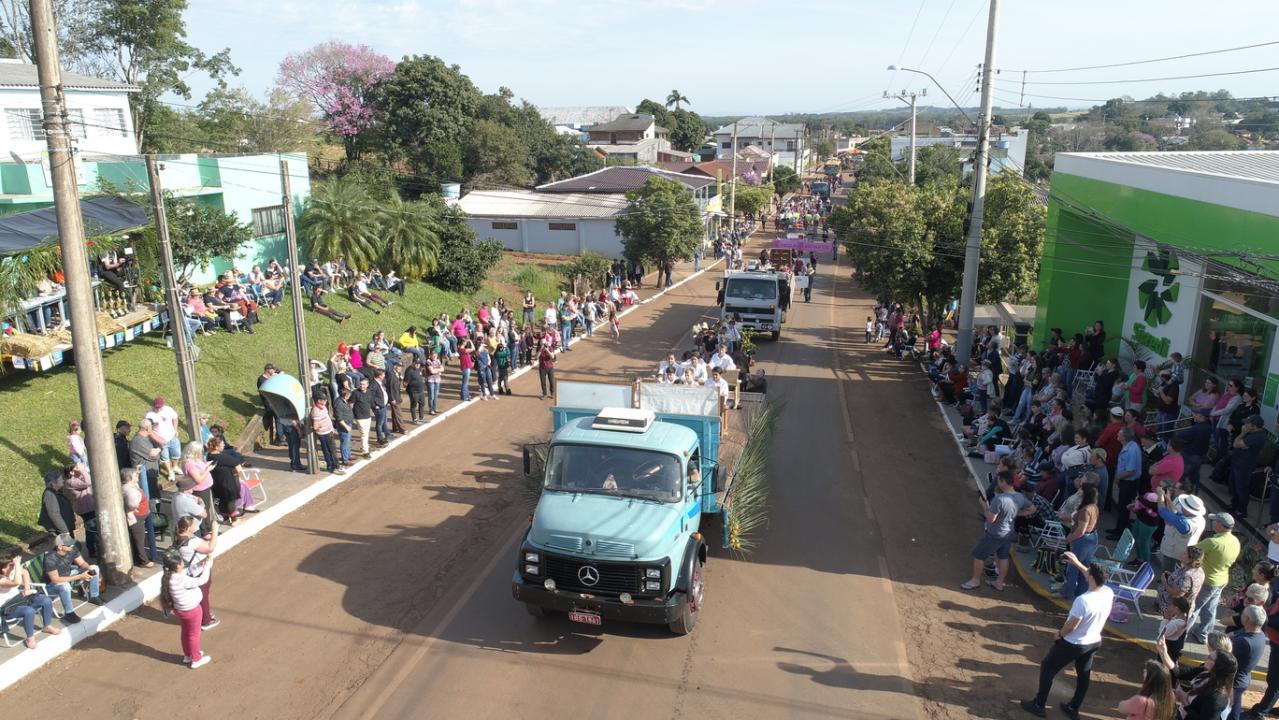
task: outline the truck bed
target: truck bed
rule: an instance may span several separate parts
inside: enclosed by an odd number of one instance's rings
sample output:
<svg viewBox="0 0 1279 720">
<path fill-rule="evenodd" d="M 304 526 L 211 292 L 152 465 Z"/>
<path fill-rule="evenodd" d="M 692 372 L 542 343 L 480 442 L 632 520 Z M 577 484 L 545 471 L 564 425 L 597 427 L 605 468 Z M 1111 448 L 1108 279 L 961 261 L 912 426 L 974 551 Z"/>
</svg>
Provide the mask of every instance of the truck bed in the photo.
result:
<svg viewBox="0 0 1279 720">
<path fill-rule="evenodd" d="M 717 493 L 717 500 L 722 507 L 732 508 L 732 491 L 738 462 L 744 449 L 751 425 L 756 413 L 763 407 L 765 396 L 758 393 L 740 393 L 740 408 L 726 410 L 723 422 L 723 431 L 721 436 L 719 455 L 720 472 L 722 476 L 728 478 L 722 490 Z"/>
</svg>

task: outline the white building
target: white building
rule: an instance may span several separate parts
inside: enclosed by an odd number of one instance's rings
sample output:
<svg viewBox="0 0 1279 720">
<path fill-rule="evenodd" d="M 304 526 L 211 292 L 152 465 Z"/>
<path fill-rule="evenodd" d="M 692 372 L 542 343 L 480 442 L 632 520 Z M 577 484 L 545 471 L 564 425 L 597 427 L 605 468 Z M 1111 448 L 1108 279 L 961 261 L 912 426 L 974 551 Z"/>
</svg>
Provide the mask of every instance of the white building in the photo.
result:
<svg viewBox="0 0 1279 720">
<path fill-rule="evenodd" d="M 623 239 L 615 233 L 615 220 L 627 207 L 626 192 L 642 187 L 650 177 L 661 177 L 678 182 L 685 187 L 697 203 L 704 222 L 709 222 L 718 207 L 717 197 L 712 197 L 717 181 L 707 176 L 675 173 L 650 167 L 632 166 L 613 166 L 580 176 L 539 186 L 533 190 L 522 189 L 473 191 L 462 198 L 457 205 L 468 215 L 467 221 L 478 237 L 498 239 L 508 250 L 573 256 L 589 250 L 611 257 L 621 256 Z"/>
<path fill-rule="evenodd" d="M 992 135 L 990 143 L 990 170 L 994 175 L 1007 170 L 1022 175 L 1025 165 L 1025 159 L 1029 135 L 1029 129 L 1016 128 L 1010 131 Z M 972 135 L 945 133 L 939 136 L 931 137 L 916 137 L 916 149 L 931 145 L 942 145 L 959 149 L 963 157 L 963 172 L 966 174 L 972 171 L 972 157 L 977 145 L 977 137 Z M 908 158 L 910 146 L 910 135 L 894 135 L 891 139 L 891 158 L 895 161 L 901 161 Z"/>
<path fill-rule="evenodd" d="M 736 151 L 751 146 L 760 148 L 771 154 L 773 165 L 786 165 L 794 168 L 797 152 L 803 167 L 806 167 L 810 154 L 805 142 L 805 126 L 799 123 L 782 123 L 761 117 L 746 117 L 718 128 L 713 132 L 717 153 L 716 159 L 731 159 L 734 150 L 732 140 L 735 128 L 737 139 Z"/>
<path fill-rule="evenodd" d="M 81 158 L 137 155 L 138 149 L 128 100 L 129 94 L 138 91 L 136 87 L 64 71 L 62 78 L 70 124 L 76 147 Z M 36 66 L 11 59 L 0 59 L 0 106 L 3 110 L 6 132 L 0 133 L 0 157 L 20 159 L 24 161 L 40 161 L 47 151 L 45 132 L 42 126 L 42 114 Z"/>
</svg>

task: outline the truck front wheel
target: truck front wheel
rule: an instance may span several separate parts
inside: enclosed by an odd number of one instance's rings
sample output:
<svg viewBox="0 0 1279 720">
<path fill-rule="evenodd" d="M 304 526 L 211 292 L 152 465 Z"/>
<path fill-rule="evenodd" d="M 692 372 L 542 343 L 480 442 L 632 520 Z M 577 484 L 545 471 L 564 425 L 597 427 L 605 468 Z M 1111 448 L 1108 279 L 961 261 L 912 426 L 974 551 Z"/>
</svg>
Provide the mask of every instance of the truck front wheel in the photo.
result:
<svg viewBox="0 0 1279 720">
<path fill-rule="evenodd" d="M 545 617 L 549 615 L 550 611 L 543 607 L 529 603 L 525 603 L 526 610 L 531 616 L 538 617 Z"/>
<path fill-rule="evenodd" d="M 689 589 L 687 597 L 679 617 L 669 625 L 670 630 L 677 635 L 686 635 L 692 632 L 696 624 L 704 601 L 703 564 L 700 560 L 696 560 L 689 581 Z"/>
<path fill-rule="evenodd" d="M 772 332 L 771 340 L 778 341 L 781 335 L 781 330 L 776 330 Z"/>
</svg>

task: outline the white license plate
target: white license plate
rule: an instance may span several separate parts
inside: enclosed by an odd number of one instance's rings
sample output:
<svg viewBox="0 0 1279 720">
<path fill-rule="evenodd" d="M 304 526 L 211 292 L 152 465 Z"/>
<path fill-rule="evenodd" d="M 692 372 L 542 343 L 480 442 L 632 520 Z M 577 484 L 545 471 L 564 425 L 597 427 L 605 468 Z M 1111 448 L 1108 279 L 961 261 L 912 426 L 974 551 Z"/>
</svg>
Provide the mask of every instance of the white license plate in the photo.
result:
<svg viewBox="0 0 1279 720">
<path fill-rule="evenodd" d="M 602 620 L 599 613 L 573 610 L 568 613 L 568 617 L 571 621 L 591 625 L 598 626 L 602 625 Z"/>
</svg>

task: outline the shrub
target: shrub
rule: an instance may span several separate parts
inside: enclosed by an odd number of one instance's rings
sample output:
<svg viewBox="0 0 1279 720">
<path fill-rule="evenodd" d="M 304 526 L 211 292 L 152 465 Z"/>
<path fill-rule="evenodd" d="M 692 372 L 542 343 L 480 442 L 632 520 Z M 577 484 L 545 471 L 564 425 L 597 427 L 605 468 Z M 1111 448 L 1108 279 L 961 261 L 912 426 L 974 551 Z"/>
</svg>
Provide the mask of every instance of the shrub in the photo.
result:
<svg viewBox="0 0 1279 720">
<path fill-rule="evenodd" d="M 611 259 L 597 253 L 587 251 L 573 258 L 571 262 L 559 266 L 558 271 L 565 277 L 564 288 L 574 291 L 574 278 L 582 278 L 579 282 L 589 288 L 603 285 L 611 264 Z"/>
<path fill-rule="evenodd" d="M 427 280 L 443 289 L 470 294 L 479 290 L 490 269 L 498 263 L 502 257 L 503 245 L 492 237 L 479 242 L 474 232 L 459 213 L 450 211 L 443 219 L 440 230 L 440 249 L 437 267 Z"/>
</svg>

